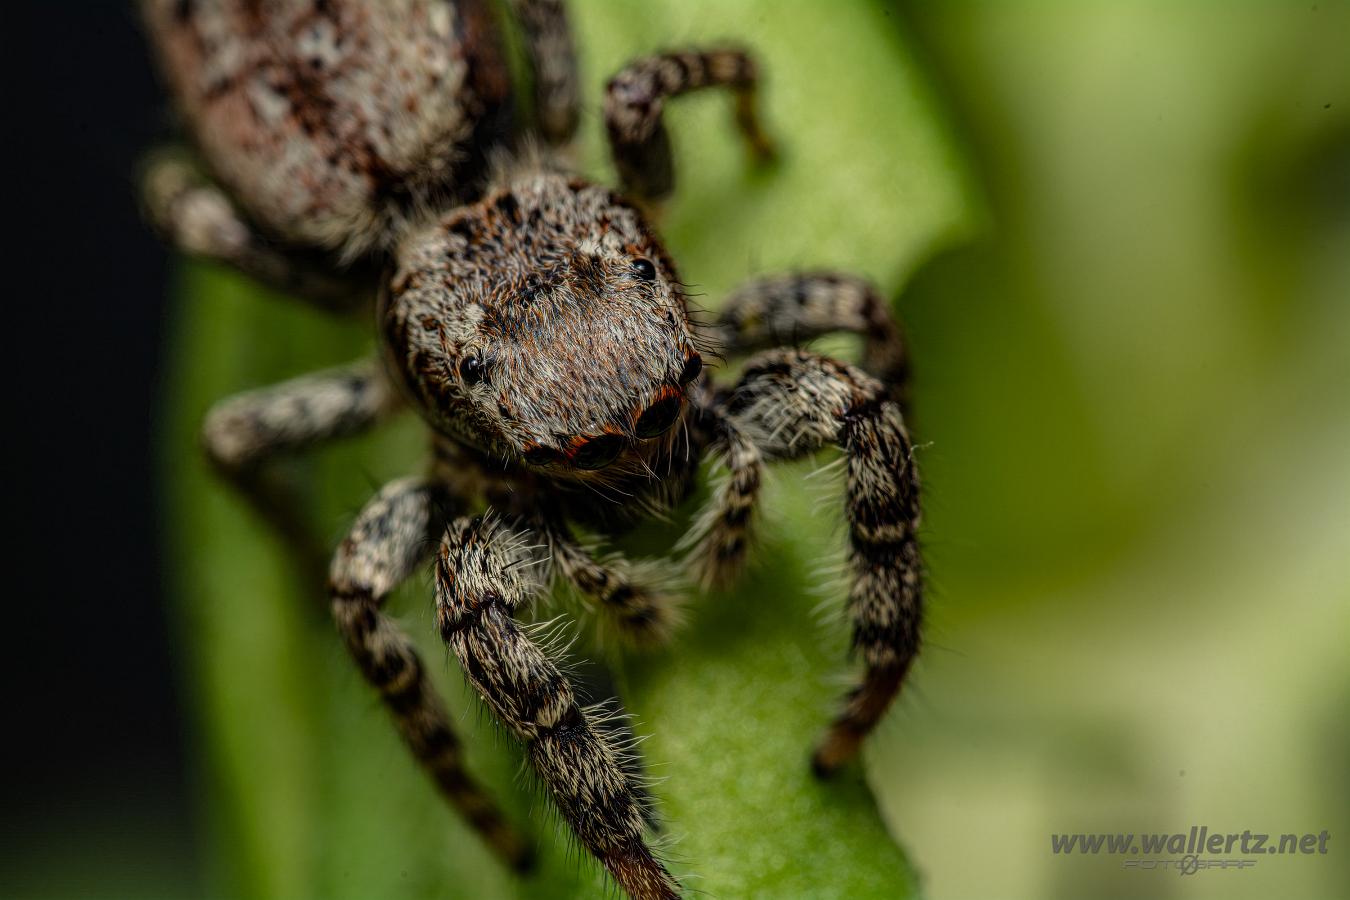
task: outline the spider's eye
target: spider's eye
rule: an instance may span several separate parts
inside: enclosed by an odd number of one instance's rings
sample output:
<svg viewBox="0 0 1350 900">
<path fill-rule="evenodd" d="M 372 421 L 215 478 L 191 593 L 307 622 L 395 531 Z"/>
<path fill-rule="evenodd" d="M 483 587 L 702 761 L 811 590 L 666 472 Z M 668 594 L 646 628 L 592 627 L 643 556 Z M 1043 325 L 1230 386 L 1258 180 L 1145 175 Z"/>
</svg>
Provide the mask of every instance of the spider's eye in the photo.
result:
<svg viewBox="0 0 1350 900">
<path fill-rule="evenodd" d="M 680 375 L 679 380 L 682 385 L 687 384 L 693 380 L 700 374 L 702 367 L 702 362 L 700 354 L 694 352 L 686 362 L 684 367 Z"/>
<path fill-rule="evenodd" d="M 678 394 L 666 397 L 656 402 L 644 412 L 638 419 L 635 426 L 635 431 L 638 437 L 646 439 L 653 438 L 667 431 L 675 422 L 681 410 L 681 401 Z"/>
<path fill-rule="evenodd" d="M 655 266 L 649 259 L 643 258 L 636 258 L 632 264 L 632 269 L 637 277 L 644 281 L 653 281 L 656 276 L 656 270 Z"/>
<path fill-rule="evenodd" d="M 470 386 L 476 385 L 484 380 L 486 376 L 486 365 L 478 355 L 471 355 L 464 358 L 459 365 L 459 373 L 464 382 Z"/>
<path fill-rule="evenodd" d="M 525 461 L 532 465 L 541 467 L 562 461 L 562 455 L 558 450 L 540 445 L 536 445 L 526 450 L 524 454 Z"/>
<path fill-rule="evenodd" d="M 624 439 L 618 435 L 610 434 L 599 436 L 588 441 L 579 448 L 573 456 L 572 461 L 577 468 L 588 470 L 599 469 L 614 461 L 622 450 L 624 446 Z"/>
</svg>

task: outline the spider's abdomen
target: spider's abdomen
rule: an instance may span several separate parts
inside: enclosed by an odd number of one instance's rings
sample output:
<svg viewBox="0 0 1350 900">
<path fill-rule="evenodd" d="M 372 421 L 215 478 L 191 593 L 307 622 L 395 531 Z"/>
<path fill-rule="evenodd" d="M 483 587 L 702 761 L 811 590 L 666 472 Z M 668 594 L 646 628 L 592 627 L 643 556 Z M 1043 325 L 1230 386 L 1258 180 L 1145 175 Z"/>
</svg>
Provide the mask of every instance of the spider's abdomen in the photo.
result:
<svg viewBox="0 0 1350 900">
<path fill-rule="evenodd" d="M 369 248 L 417 207 L 440 197 L 468 194 L 481 174 L 485 150 L 509 129 L 510 81 L 492 15 L 483 0 L 387 0 L 375 3 L 346 0 L 144 0 L 145 16 L 171 89 L 192 136 L 215 175 L 261 226 L 288 242 L 356 252 Z"/>
</svg>

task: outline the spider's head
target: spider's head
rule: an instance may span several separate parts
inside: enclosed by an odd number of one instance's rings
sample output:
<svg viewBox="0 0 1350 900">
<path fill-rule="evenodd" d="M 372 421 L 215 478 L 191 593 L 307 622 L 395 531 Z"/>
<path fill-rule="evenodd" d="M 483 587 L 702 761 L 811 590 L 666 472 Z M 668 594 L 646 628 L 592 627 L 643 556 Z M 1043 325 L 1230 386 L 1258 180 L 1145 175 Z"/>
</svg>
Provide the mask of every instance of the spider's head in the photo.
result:
<svg viewBox="0 0 1350 900">
<path fill-rule="evenodd" d="M 640 471 L 643 460 L 670 442 L 687 407 L 686 389 L 699 375 L 702 365 L 684 297 L 669 259 L 636 210 L 604 188 L 550 174 L 535 174 L 514 182 L 416 232 L 402 242 L 380 309 L 390 359 L 428 421 L 441 432 L 559 478 L 588 478 L 604 471 Z"/>
</svg>

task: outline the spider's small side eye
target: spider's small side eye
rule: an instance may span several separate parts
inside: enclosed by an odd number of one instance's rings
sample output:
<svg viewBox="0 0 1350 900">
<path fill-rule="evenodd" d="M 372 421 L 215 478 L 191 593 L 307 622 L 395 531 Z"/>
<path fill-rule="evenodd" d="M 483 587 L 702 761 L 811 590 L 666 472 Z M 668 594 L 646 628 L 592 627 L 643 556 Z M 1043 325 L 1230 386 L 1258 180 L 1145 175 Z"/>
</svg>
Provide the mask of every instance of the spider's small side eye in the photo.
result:
<svg viewBox="0 0 1350 900">
<path fill-rule="evenodd" d="M 680 375 L 679 382 L 683 385 L 687 384 L 695 379 L 700 373 L 702 369 L 702 365 L 701 355 L 695 352 L 688 358 Z"/>
<path fill-rule="evenodd" d="M 654 264 L 648 259 L 639 257 L 633 261 L 632 268 L 637 277 L 644 281 L 653 281 L 656 276 L 656 269 Z"/>
<path fill-rule="evenodd" d="M 464 358 L 459 365 L 459 373 L 464 382 L 470 386 L 478 384 L 486 378 L 487 368 L 482 358 L 476 355 L 472 355 Z"/>
<path fill-rule="evenodd" d="M 555 449 L 540 445 L 536 445 L 527 449 L 524 453 L 524 460 L 531 465 L 542 467 L 562 462 L 563 454 Z"/>
</svg>

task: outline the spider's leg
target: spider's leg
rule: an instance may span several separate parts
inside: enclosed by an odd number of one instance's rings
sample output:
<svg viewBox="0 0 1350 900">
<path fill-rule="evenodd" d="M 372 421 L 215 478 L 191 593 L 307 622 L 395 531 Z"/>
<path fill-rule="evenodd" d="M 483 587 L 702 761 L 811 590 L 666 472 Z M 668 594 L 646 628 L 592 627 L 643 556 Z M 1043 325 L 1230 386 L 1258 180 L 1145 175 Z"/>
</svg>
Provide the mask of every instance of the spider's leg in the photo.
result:
<svg viewBox="0 0 1350 900">
<path fill-rule="evenodd" d="M 495 804 L 465 771 L 460 743 L 453 731 L 443 701 L 439 698 L 409 637 L 380 609 L 387 595 L 429 557 L 445 520 L 447 499 L 436 487 L 417 478 L 387 484 L 361 511 L 335 555 L 331 566 L 330 591 L 333 614 L 349 650 L 367 681 L 380 693 L 408 747 L 442 792 L 444 798 L 468 820 L 494 852 L 515 869 L 529 868 L 529 847 L 503 817 Z"/>
<path fill-rule="evenodd" d="M 807 272 L 762 278 L 741 286 L 727 298 L 711 331 L 727 356 L 812 340 L 827 333 L 840 331 L 858 334 L 863 338 L 862 368 L 880 380 L 904 409 L 907 400 L 910 365 L 903 333 L 890 308 L 874 284 L 858 276 L 833 272 Z"/>
<path fill-rule="evenodd" d="M 608 870 L 630 896 L 642 900 L 679 897 L 676 883 L 645 842 L 641 794 L 622 764 L 622 751 L 577 702 L 572 686 L 549 651 L 536 642 L 514 616 L 530 602 L 539 588 L 527 540 L 492 522 L 462 518 L 451 523 L 439 550 L 435 568 L 437 615 L 442 636 L 461 663 L 467 678 L 502 722 L 525 744 L 527 755 L 563 815 L 582 843 Z"/>
<path fill-rule="evenodd" d="M 874 728 L 899 690 L 919 647 L 922 612 L 922 564 L 916 532 L 920 521 L 919 480 L 899 406 L 887 397 L 882 384 L 857 368 L 802 350 L 774 350 L 752 357 L 724 409 L 770 459 L 797 458 L 833 443 L 846 453 L 847 516 L 852 577 L 847 610 L 852 626 L 852 646 L 865 663 L 861 682 L 847 695 L 843 708 L 816 749 L 812 764 L 819 774 L 827 774 L 855 755 L 864 737 Z"/>
<path fill-rule="evenodd" d="M 762 129 L 757 109 L 758 68 L 753 56 L 741 49 L 723 48 L 700 51 L 670 52 L 636 60 L 617 73 L 607 84 L 604 111 L 612 154 L 626 192 L 641 200 L 656 200 L 668 195 L 673 188 L 674 178 L 669 136 L 661 117 L 665 100 L 694 90 L 711 87 L 729 87 L 735 94 L 736 122 L 756 160 L 765 162 L 774 156 L 773 144 Z"/>
<path fill-rule="evenodd" d="M 559 516 L 540 516 L 532 523 L 549 545 L 555 570 L 583 595 L 593 601 L 601 613 L 613 622 L 623 637 L 638 646 L 660 644 L 669 638 L 677 623 L 679 594 L 662 583 L 670 580 L 655 562 L 633 562 L 616 555 L 602 560 L 597 558 L 573 536 L 572 532 Z"/>
<path fill-rule="evenodd" d="M 309 259 L 299 252 L 285 250 L 258 233 L 220 188 L 209 182 L 183 153 L 165 150 L 152 155 L 146 163 L 140 185 L 147 220 L 171 246 L 185 254 L 232 267 L 273 288 L 333 312 L 348 312 L 358 308 L 374 296 L 374 280 L 328 270 L 317 258 Z"/>
<path fill-rule="evenodd" d="M 292 486 L 266 464 L 285 454 L 365 431 L 399 407 L 401 400 L 376 360 L 366 360 L 347 366 L 304 376 L 272 386 L 235 395 L 216 404 L 207 414 L 201 435 L 207 455 L 218 471 L 300 555 L 316 589 L 322 584 L 328 550 L 317 540 Z"/>
<path fill-rule="evenodd" d="M 715 483 L 707 505 L 681 543 L 681 548 L 693 548 L 693 565 L 701 583 L 706 587 L 724 588 L 734 580 L 743 566 L 752 533 L 752 518 L 763 480 L 764 457 L 750 436 L 719 408 L 714 407 L 705 412 L 711 419 L 712 440 L 708 452 L 726 470 Z"/>
<path fill-rule="evenodd" d="M 543 137 L 551 144 L 563 144 L 572 137 L 577 127 L 579 99 L 579 80 L 576 54 L 565 3 L 561 0 L 512 0 L 511 4 L 522 28 L 526 54 L 533 70 L 533 89 L 538 127 Z"/>
</svg>

